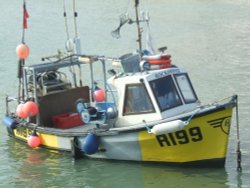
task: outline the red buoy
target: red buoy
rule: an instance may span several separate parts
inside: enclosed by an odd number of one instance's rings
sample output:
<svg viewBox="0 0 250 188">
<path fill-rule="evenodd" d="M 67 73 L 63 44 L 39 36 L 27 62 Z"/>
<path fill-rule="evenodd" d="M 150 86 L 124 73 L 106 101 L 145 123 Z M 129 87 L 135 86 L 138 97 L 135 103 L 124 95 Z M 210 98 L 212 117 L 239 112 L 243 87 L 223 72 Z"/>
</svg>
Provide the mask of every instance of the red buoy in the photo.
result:
<svg viewBox="0 0 250 188">
<path fill-rule="evenodd" d="M 21 59 L 25 59 L 29 56 L 30 52 L 29 47 L 25 44 L 21 43 L 23 44 L 19 44 L 16 48 L 16 52 L 19 58 Z"/>
<path fill-rule="evenodd" d="M 103 102 L 105 99 L 105 91 L 101 89 L 97 89 L 99 90 L 94 91 L 94 98 L 96 102 Z"/>
<path fill-rule="evenodd" d="M 38 147 L 41 143 L 41 142 L 40 138 L 37 134 L 35 130 L 30 137 L 28 139 L 28 145 L 33 148 L 34 148 Z"/>
<path fill-rule="evenodd" d="M 17 107 L 16 111 L 16 115 L 21 118 L 27 118 L 28 116 L 28 114 L 23 112 L 23 108 L 24 104 L 22 103 L 20 103 Z"/>
<path fill-rule="evenodd" d="M 22 109 L 22 110 L 25 115 L 26 113 L 28 117 L 32 117 L 36 115 L 37 115 L 38 111 L 38 106 L 35 102 L 31 101 L 26 102 L 23 106 Z"/>
</svg>

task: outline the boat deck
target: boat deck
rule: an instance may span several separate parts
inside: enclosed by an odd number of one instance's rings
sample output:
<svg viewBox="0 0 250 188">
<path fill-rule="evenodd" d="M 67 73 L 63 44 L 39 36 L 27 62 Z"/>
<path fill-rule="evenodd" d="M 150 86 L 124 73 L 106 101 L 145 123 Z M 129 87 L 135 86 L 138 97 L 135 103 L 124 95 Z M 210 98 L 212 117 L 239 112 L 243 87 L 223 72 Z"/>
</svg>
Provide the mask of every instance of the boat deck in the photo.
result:
<svg viewBox="0 0 250 188">
<path fill-rule="evenodd" d="M 49 127 L 37 127 L 37 131 L 38 131 L 42 133 L 52 134 L 62 136 L 81 136 L 85 135 L 93 130 L 93 132 L 96 128 L 96 125 L 92 124 L 87 124 L 89 125 L 82 125 L 66 129 L 57 128 Z"/>
</svg>

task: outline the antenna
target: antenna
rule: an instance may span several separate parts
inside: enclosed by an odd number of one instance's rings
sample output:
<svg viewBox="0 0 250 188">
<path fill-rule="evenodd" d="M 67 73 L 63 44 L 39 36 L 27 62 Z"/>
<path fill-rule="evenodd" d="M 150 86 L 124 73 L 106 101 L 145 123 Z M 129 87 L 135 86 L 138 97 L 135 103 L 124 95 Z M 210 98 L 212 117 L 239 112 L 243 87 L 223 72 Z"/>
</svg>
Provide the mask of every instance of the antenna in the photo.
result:
<svg viewBox="0 0 250 188">
<path fill-rule="evenodd" d="M 138 37 L 136 41 L 138 42 L 140 55 L 141 55 L 142 51 L 142 44 L 141 40 L 142 34 L 142 28 L 140 26 L 140 22 L 146 22 L 148 21 L 147 18 L 140 19 L 139 16 L 139 0 L 135 0 L 135 13 L 136 17 L 135 21 L 128 17 L 128 14 L 122 14 L 120 17 L 120 22 L 119 26 L 115 30 L 111 32 L 111 35 L 116 38 L 119 38 L 120 36 L 120 30 L 123 25 L 127 23 L 130 24 L 136 23 L 137 27 L 137 29 Z"/>
<path fill-rule="evenodd" d="M 78 37 L 77 26 L 76 17 L 77 19 L 78 13 L 77 14 L 76 9 L 75 0 L 73 0 L 73 8 L 74 18 L 75 34 L 74 42 L 75 46 L 74 53 L 77 54 L 81 54 L 81 47 L 80 38 Z"/>
<path fill-rule="evenodd" d="M 120 15 L 120 22 L 119 26 L 115 30 L 111 32 L 111 35 L 115 38 L 120 38 L 120 31 L 121 27 L 129 21 L 128 15 L 127 14 L 124 14 Z"/>
<path fill-rule="evenodd" d="M 139 50 L 141 54 L 142 51 L 141 36 L 141 32 L 140 23 L 138 9 L 139 4 L 139 0 L 135 0 L 135 6 L 136 20 L 138 34 L 138 38 L 137 41 L 139 45 Z"/>
<path fill-rule="evenodd" d="M 65 26 L 67 38 L 68 41 L 69 39 L 69 34 L 68 27 L 67 18 L 66 7 L 65 0 L 63 0 L 63 8 L 64 10 L 63 15 L 65 19 Z"/>
</svg>

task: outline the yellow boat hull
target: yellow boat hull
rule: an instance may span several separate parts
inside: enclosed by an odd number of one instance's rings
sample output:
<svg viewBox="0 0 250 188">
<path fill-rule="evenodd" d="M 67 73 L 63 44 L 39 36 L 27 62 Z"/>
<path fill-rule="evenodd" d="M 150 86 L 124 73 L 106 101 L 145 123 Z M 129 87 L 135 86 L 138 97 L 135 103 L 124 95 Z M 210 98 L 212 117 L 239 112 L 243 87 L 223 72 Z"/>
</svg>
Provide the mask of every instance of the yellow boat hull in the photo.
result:
<svg viewBox="0 0 250 188">
<path fill-rule="evenodd" d="M 225 110 L 213 113 L 203 116 L 195 118 L 191 121 L 189 125 L 185 127 L 185 129 L 172 133 L 157 136 L 149 135 L 146 131 L 140 132 L 139 137 L 139 142 L 141 147 L 142 159 L 144 161 L 179 162 L 179 163 L 195 161 L 211 159 L 222 159 L 226 157 L 231 118 L 232 114 L 232 109 L 225 109 Z"/>
<path fill-rule="evenodd" d="M 54 150 L 65 151 L 71 151 L 71 143 L 72 137 L 66 137 L 49 133 L 39 132 L 37 130 L 37 133 L 40 139 L 41 143 L 41 145 L 39 146 L 46 148 Z M 26 142 L 33 132 L 33 130 L 29 128 L 22 126 L 20 126 L 13 130 L 14 133 L 14 137 L 18 139 Z"/>
<path fill-rule="evenodd" d="M 222 106 L 218 109 L 214 109 L 196 114 L 190 122 L 184 129 L 174 132 L 161 135 L 157 135 L 149 134 L 146 128 L 140 128 L 139 130 L 121 131 L 117 134 L 106 132 L 105 135 L 99 135 L 100 141 L 100 145 L 98 151 L 92 155 L 86 155 L 91 158 L 98 158 L 120 160 L 142 161 L 153 162 L 176 163 L 182 164 L 206 162 L 211 161 L 215 161 L 216 165 L 223 166 L 226 158 L 231 121 L 233 106 L 229 107 Z M 36 130 L 41 140 L 41 147 L 47 148 L 60 151 L 69 151 L 76 150 L 85 156 L 81 148 L 83 147 L 86 136 L 82 134 L 78 136 L 74 135 L 70 136 L 71 135 L 64 136 L 60 134 L 53 134 L 50 132 Z M 33 130 L 30 128 L 22 126 L 18 126 L 13 132 L 14 137 L 27 142 L 28 137 L 32 134 Z M 77 140 L 77 147 L 75 144 L 74 140 Z M 183 120 L 188 118 L 183 116 Z M 217 164 L 218 160 L 221 165 Z"/>
</svg>

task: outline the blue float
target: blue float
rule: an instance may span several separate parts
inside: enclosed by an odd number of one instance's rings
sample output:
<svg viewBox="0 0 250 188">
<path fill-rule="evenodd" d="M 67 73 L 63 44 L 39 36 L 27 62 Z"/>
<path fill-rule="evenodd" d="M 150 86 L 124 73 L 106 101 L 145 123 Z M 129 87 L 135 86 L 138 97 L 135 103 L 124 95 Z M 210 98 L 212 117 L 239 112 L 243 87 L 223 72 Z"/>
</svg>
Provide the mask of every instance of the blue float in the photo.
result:
<svg viewBox="0 0 250 188">
<path fill-rule="evenodd" d="M 99 137 L 92 133 L 88 133 L 84 141 L 82 151 L 83 149 L 84 153 L 91 155 L 92 154 L 96 153 L 98 149 L 99 145 L 100 142 Z"/>
<path fill-rule="evenodd" d="M 5 116 L 3 119 L 3 124 L 8 128 L 15 129 L 17 125 L 18 124 L 16 120 L 8 116 Z"/>
</svg>

